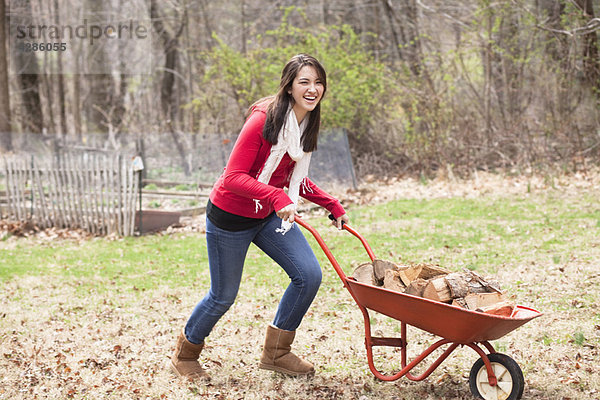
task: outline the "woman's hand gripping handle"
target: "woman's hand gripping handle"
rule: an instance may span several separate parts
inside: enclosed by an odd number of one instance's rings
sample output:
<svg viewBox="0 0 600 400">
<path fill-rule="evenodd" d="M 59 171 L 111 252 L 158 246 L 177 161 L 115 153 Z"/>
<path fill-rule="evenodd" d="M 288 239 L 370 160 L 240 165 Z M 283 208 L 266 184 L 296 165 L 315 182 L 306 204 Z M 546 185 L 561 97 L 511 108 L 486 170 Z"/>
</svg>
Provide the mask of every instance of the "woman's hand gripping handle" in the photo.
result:
<svg viewBox="0 0 600 400">
<path fill-rule="evenodd" d="M 328 218 L 332 221 L 332 225 L 336 226 L 339 230 L 343 229 L 344 224 L 349 222 L 349 218 L 346 213 L 342 215 L 336 219 L 333 215 L 334 214 L 329 214 Z"/>
</svg>

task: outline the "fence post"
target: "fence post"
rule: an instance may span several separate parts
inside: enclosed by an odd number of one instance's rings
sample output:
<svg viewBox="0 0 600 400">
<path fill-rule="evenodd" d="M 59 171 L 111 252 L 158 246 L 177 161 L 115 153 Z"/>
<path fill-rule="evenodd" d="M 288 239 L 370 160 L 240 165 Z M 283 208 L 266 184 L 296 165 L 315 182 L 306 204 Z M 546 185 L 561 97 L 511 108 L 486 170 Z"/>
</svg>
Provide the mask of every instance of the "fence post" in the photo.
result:
<svg viewBox="0 0 600 400">
<path fill-rule="evenodd" d="M 31 204 L 30 207 L 30 218 L 33 219 L 35 214 L 34 213 L 34 198 L 33 181 L 34 161 L 34 155 L 31 155 L 30 166 L 31 175 L 32 179 L 31 180 L 30 199 Z"/>
</svg>

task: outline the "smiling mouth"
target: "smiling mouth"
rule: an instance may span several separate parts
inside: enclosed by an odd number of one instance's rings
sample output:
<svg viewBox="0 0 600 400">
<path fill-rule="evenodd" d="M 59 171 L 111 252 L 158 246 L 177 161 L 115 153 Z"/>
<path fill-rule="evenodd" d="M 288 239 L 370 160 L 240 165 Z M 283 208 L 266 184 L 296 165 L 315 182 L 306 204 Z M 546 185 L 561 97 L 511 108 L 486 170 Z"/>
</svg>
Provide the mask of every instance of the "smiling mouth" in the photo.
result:
<svg viewBox="0 0 600 400">
<path fill-rule="evenodd" d="M 316 96 L 304 96 L 304 100 L 305 99 L 308 101 L 312 101 L 316 100 Z"/>
</svg>

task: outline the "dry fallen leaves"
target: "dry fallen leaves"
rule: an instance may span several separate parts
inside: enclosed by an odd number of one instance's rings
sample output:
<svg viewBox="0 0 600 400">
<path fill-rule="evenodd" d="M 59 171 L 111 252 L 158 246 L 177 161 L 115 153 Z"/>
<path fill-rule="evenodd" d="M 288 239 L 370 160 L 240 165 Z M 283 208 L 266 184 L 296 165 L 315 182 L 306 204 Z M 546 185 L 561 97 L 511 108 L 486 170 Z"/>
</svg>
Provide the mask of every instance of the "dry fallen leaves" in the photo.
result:
<svg viewBox="0 0 600 400">
<path fill-rule="evenodd" d="M 492 195 L 525 194 L 539 190 L 553 189 L 571 195 L 582 189 L 600 187 L 600 168 L 593 167 L 586 171 L 549 177 L 545 175 L 522 174 L 518 175 L 511 171 L 503 173 L 491 173 L 477 170 L 467 179 L 459 179 L 452 175 L 441 174 L 425 183 L 413 177 L 392 177 L 380 178 L 373 176 L 365 176 L 357 189 L 335 186 L 329 188 L 329 192 L 340 200 L 344 206 L 377 204 L 397 199 L 424 199 L 454 197 L 462 197 L 469 198 Z M 10 236 L 19 237 L 32 237 L 42 240 L 67 239 L 82 240 L 91 239 L 93 235 L 81 229 L 63 229 L 55 228 L 41 229 L 30 222 L 0 221 L 0 239 Z M 182 217 L 179 224 L 167 228 L 163 231 L 155 234 L 192 233 L 203 233 L 205 229 L 205 215 L 201 213 L 192 217 Z M 298 206 L 301 212 L 323 214 L 322 210 L 318 209 L 311 203 L 305 203 Z"/>
<path fill-rule="evenodd" d="M 0 337 L 0 398 L 186 398 L 227 399 L 231 398 L 276 399 L 292 398 L 353 399 L 436 398 L 471 399 L 465 379 L 454 385 L 475 358 L 470 352 L 459 352 L 456 359 L 448 360 L 449 372 L 441 371 L 427 382 L 413 383 L 404 379 L 391 384 L 375 381 L 366 366 L 362 318 L 340 287 L 319 294 L 337 299 L 336 309 L 326 308 L 323 301 L 315 304 L 303 325 L 297 343 L 299 351 L 318 366 L 318 374 L 313 380 L 294 380 L 256 370 L 263 327 L 273 310 L 257 309 L 257 304 L 235 304 L 225 323 L 218 325 L 205 355 L 205 363 L 218 381 L 210 386 L 184 385 L 165 370 L 164 363 L 172 348 L 176 332 L 198 296 L 197 287 L 169 288 L 125 294 L 108 285 L 105 292 L 84 299 L 74 286 L 65 286 L 46 277 L 33 277 L 7 282 L 0 292 L 0 322 L 2 329 Z M 598 398 L 597 379 L 600 373 L 597 366 L 598 350 L 585 345 L 562 365 L 548 362 L 573 349 L 574 345 L 566 340 L 559 340 L 546 347 L 531 338 L 533 328 L 515 332 L 513 337 L 499 342 L 524 365 L 528 365 L 526 397 L 539 400 L 551 398 L 545 387 L 546 382 L 557 391 L 557 398 Z M 511 191 L 526 193 L 529 179 L 533 191 L 544 186 L 542 178 L 509 178 L 501 183 L 496 176 L 480 174 L 478 180 L 459 182 L 435 180 L 425 185 L 413 180 L 368 181 L 363 188 L 338 196 L 347 204 L 387 201 L 393 198 L 456 196 L 470 196 Z M 1 221 L 0 238 L 7 234 L 16 240 L 86 239 L 92 236 L 82 231 L 52 229 L 43 231 L 32 226 Z M 552 319 L 550 313 L 539 325 L 550 334 L 568 328 L 570 321 L 566 312 Z M 429 342 L 431 338 L 413 330 L 410 337 L 414 347 Z M 572 181 L 564 183 L 565 192 L 574 186 L 587 184 L 586 177 L 571 177 Z M 201 231 L 203 217 L 197 221 L 185 220 L 184 226 Z M 390 353 L 382 362 L 393 364 L 399 357 Z M 583 312 L 590 305 L 586 302 L 586 307 L 578 308 L 576 302 L 568 312 Z M 523 281 L 537 282 L 539 275 L 521 277 Z M 595 322 L 591 332 L 600 332 L 600 326 Z M 571 263 L 560 275 L 570 274 Z M 542 361 L 551 366 L 545 374 Z M 596 177 L 588 180 L 592 184 L 599 184 Z M 335 360 L 336 369 L 332 369 L 329 360 Z M 578 272 L 573 278 L 584 276 L 591 277 Z"/>
</svg>

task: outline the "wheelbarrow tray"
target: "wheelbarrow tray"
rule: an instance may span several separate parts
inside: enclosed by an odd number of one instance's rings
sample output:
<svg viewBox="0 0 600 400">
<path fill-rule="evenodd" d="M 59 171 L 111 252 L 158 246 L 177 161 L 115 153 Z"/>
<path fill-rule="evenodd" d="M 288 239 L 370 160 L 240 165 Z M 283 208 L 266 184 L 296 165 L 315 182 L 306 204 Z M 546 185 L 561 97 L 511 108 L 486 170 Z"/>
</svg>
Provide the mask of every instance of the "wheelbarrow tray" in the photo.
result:
<svg viewBox="0 0 600 400">
<path fill-rule="evenodd" d="M 473 342 L 482 342 L 498 339 L 531 320 L 541 315 L 539 311 L 526 307 L 517 305 L 511 317 L 501 316 L 470 310 L 460 307 L 378 287 L 359 282 L 351 278 L 345 277 L 347 286 L 355 299 L 360 305 L 456 343 L 465 344 Z"/>
</svg>

